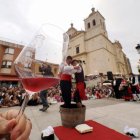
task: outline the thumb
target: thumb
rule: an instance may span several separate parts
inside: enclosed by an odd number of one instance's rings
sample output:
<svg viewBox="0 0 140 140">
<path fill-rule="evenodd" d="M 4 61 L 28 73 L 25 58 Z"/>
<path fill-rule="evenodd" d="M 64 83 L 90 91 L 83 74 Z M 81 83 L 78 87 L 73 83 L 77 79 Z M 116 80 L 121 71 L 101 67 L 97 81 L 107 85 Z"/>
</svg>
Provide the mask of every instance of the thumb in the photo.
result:
<svg viewBox="0 0 140 140">
<path fill-rule="evenodd" d="M 0 118 L 0 134 L 6 134 L 10 132 L 15 126 L 16 124 L 16 120 L 15 119 L 9 120 L 3 119 L 5 118 Z"/>
</svg>

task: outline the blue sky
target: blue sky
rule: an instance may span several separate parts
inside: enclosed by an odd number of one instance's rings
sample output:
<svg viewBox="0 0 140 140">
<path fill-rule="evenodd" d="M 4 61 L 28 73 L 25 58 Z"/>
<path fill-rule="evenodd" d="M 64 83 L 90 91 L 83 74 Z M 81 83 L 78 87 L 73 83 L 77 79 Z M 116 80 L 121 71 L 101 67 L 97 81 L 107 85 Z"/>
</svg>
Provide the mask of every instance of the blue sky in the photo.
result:
<svg viewBox="0 0 140 140">
<path fill-rule="evenodd" d="M 140 18 L 138 15 L 140 10 L 139 6 L 140 2 L 139 0 L 58 0 L 4 0 L 0 0 L 0 38 L 7 38 L 11 40 L 28 44 L 31 40 L 41 25 L 45 23 L 52 23 L 57 25 L 66 30 L 69 28 L 71 23 L 74 23 L 74 26 L 78 29 L 84 29 L 84 19 L 88 16 L 91 11 L 92 6 L 101 13 L 105 17 L 106 21 L 106 25 L 109 37 L 109 38 L 113 43 L 115 40 L 119 40 L 123 47 L 124 52 L 130 60 L 132 67 L 134 73 L 137 73 L 138 60 L 140 57 L 135 48 L 135 47 L 140 41 Z"/>
</svg>

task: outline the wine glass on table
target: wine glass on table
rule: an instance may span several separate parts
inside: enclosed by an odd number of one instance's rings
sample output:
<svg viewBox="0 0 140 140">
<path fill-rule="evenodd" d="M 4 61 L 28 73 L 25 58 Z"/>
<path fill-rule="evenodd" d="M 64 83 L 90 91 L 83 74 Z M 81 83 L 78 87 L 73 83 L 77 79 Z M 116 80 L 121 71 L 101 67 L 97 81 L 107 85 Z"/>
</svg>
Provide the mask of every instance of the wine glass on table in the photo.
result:
<svg viewBox="0 0 140 140">
<path fill-rule="evenodd" d="M 55 86 L 59 84 L 59 77 L 57 76 L 59 67 L 59 64 L 65 59 L 68 47 L 69 38 L 67 34 L 67 33 L 64 32 L 64 30 L 57 26 L 52 24 L 43 24 L 29 45 L 24 47 L 21 52 L 16 59 L 14 63 L 15 69 L 21 80 L 21 83 L 26 92 L 26 94 L 24 98 L 24 100 L 19 111 L 19 115 L 22 115 L 28 102 L 30 93 L 36 93 L 49 88 Z"/>
</svg>

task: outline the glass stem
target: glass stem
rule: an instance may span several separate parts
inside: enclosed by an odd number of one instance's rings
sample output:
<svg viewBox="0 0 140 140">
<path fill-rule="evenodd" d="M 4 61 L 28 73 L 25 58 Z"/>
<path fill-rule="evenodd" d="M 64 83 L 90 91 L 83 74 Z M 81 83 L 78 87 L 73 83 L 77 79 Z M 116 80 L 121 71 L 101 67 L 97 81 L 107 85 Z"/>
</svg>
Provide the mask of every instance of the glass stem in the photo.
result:
<svg viewBox="0 0 140 140">
<path fill-rule="evenodd" d="M 23 114 L 29 100 L 29 96 L 27 92 L 26 92 L 23 102 L 20 108 L 19 112 L 17 116 L 20 115 L 22 115 Z M 1 139 L 4 140 L 10 140 L 10 134 L 8 134 L 4 135 L 5 136 Z"/>
<path fill-rule="evenodd" d="M 29 100 L 29 96 L 27 92 L 26 93 L 24 99 L 19 111 L 18 116 L 19 114 L 22 115 L 23 114 Z"/>
</svg>

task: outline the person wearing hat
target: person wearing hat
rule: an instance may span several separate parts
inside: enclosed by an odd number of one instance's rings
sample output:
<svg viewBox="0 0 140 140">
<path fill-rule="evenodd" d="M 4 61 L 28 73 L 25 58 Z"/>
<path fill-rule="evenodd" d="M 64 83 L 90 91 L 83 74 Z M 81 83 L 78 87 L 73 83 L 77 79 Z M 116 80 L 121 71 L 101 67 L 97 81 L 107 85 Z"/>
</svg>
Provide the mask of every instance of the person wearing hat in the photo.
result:
<svg viewBox="0 0 140 140">
<path fill-rule="evenodd" d="M 81 99 L 82 100 L 87 100 L 87 97 L 85 93 L 85 87 L 84 76 L 84 72 L 81 64 L 80 61 L 76 60 L 73 60 L 72 63 L 73 66 L 79 66 L 80 67 L 79 70 L 76 71 L 74 75 L 75 75 L 76 87 L 76 89 L 74 99 L 77 104 L 78 107 L 82 107 Z"/>
</svg>

